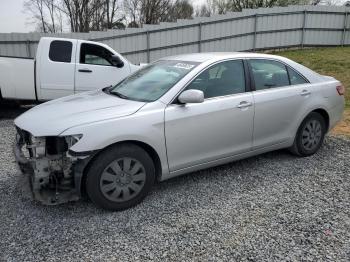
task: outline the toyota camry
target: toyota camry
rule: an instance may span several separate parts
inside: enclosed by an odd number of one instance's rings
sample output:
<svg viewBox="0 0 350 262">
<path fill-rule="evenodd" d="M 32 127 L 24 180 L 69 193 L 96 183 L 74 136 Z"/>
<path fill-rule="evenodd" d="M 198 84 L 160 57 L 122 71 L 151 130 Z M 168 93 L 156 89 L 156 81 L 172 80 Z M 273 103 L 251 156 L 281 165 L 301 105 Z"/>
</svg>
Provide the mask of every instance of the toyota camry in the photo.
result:
<svg viewBox="0 0 350 262">
<path fill-rule="evenodd" d="M 15 147 L 15 155 L 24 179 L 28 179 L 34 198 L 44 204 L 51 205 L 76 200 L 85 195 L 100 207 L 111 210 L 122 210 L 135 205 L 143 200 L 155 182 L 270 151 L 285 148 L 297 156 L 306 157 L 316 153 L 322 145 L 325 135 L 341 118 L 344 107 L 344 88 L 340 82 L 331 77 L 322 75 L 286 58 L 269 54 L 239 53 L 207 53 L 187 54 L 164 58 L 147 65 L 115 85 L 98 90 L 74 95 L 43 103 L 24 113 L 15 120 L 17 131 Z"/>
</svg>

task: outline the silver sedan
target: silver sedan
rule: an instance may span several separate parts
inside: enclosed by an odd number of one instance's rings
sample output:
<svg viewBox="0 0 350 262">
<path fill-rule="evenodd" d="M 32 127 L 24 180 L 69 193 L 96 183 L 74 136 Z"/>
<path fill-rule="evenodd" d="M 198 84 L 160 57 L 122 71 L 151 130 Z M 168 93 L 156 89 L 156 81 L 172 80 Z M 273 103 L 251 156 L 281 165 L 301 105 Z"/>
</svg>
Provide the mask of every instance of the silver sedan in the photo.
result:
<svg viewBox="0 0 350 262">
<path fill-rule="evenodd" d="M 15 150 L 17 161 L 21 169 L 31 181 L 30 186 L 35 198 L 45 204 L 56 204 L 78 199 L 85 194 L 98 206 L 112 210 L 119 210 L 131 207 L 143 200 L 155 182 L 198 170 L 278 149 L 287 148 L 296 155 L 305 157 L 314 154 L 321 147 L 325 135 L 341 118 L 344 107 L 344 87 L 334 78 L 321 75 L 301 65 L 283 57 L 250 53 L 202 53 L 175 56 L 161 59 L 141 69 L 114 86 L 95 91 L 75 95 L 48 102 L 31 109 L 15 120 L 18 132 Z"/>
</svg>

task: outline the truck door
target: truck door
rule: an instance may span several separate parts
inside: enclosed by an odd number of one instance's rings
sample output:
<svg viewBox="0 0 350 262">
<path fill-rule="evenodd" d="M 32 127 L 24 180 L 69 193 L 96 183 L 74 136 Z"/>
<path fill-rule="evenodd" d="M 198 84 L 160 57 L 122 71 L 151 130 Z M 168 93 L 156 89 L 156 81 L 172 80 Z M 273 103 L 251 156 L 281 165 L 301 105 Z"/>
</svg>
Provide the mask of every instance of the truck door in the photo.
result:
<svg viewBox="0 0 350 262">
<path fill-rule="evenodd" d="M 74 83 L 75 61 L 76 44 L 78 40 L 52 40 L 49 38 L 43 38 L 40 42 L 38 49 L 39 57 L 37 55 L 36 82 L 36 86 L 38 94 L 38 98 L 41 100 L 49 100 L 72 94 L 74 93 Z"/>
<path fill-rule="evenodd" d="M 114 85 L 129 75 L 130 69 L 126 60 L 124 66 L 120 68 L 114 66 L 111 60 L 112 52 L 103 46 L 97 44 L 82 42 L 78 43 L 78 50 L 81 51 L 77 53 L 77 59 L 75 82 L 75 92 L 79 92 L 92 90 L 105 87 L 107 86 Z"/>
</svg>

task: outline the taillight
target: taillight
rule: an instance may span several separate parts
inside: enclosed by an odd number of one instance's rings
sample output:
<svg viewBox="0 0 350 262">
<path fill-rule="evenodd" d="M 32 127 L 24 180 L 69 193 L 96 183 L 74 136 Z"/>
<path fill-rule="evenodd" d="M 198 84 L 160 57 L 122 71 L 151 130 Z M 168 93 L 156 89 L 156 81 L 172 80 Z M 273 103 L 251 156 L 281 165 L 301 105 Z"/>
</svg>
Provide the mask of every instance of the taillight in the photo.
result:
<svg viewBox="0 0 350 262">
<path fill-rule="evenodd" d="M 345 87 L 342 85 L 340 85 L 336 87 L 338 94 L 341 96 L 345 94 Z"/>
</svg>

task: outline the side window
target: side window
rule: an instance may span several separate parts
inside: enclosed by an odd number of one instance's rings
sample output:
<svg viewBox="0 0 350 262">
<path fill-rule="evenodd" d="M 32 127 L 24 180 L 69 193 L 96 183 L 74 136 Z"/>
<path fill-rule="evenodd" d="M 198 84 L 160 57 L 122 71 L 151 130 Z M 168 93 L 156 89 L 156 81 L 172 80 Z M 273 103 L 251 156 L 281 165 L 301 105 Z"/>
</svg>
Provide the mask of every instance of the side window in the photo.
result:
<svg viewBox="0 0 350 262">
<path fill-rule="evenodd" d="M 64 62 L 69 63 L 71 62 L 72 48 L 72 42 L 69 41 L 55 40 L 51 42 L 49 52 L 49 58 L 51 61 L 58 62 Z"/>
<path fill-rule="evenodd" d="M 277 87 L 286 86 L 290 85 L 289 79 L 286 67 L 285 65 L 279 62 L 270 60 L 258 59 L 251 59 L 249 61 L 251 68 L 255 85 L 255 90 L 260 90 Z"/>
<path fill-rule="evenodd" d="M 195 89 L 203 91 L 205 98 L 209 98 L 228 95 L 245 92 L 245 77 L 243 64 L 242 60 L 234 60 L 220 63 L 212 66 L 204 71 L 191 82 L 185 89 Z"/>
<path fill-rule="evenodd" d="M 291 85 L 295 85 L 307 83 L 307 81 L 300 75 L 295 71 L 292 69 L 288 67 L 287 68 L 288 72 L 291 84 Z"/>
<path fill-rule="evenodd" d="M 81 43 L 80 54 L 80 63 L 83 64 L 87 64 L 102 65 L 109 66 L 113 65 L 111 61 L 111 57 L 112 53 L 103 47 L 102 47 L 98 45 L 83 43 L 82 45 Z"/>
</svg>

